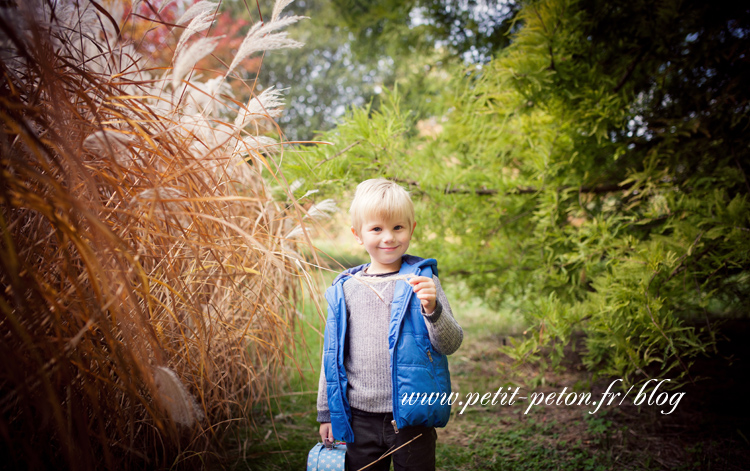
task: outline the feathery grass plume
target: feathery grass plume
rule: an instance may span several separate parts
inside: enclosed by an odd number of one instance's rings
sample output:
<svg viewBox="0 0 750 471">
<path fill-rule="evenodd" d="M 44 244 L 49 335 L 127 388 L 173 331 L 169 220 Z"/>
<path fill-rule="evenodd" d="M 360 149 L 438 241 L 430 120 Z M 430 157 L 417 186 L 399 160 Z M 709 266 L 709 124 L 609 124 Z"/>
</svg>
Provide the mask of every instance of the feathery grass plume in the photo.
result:
<svg viewBox="0 0 750 471">
<path fill-rule="evenodd" d="M 302 220 L 309 218 L 312 219 L 325 219 L 329 218 L 339 210 L 334 199 L 326 199 L 318 203 L 313 205 L 308 209 L 307 213 Z M 296 239 L 304 234 L 302 223 L 300 223 L 287 233 L 285 237 L 287 239 Z M 293 182 L 291 186 L 292 192 L 296 182 Z M 308 231 L 315 227 L 307 227 Z"/>
<path fill-rule="evenodd" d="M 123 9 L 104 12 L 102 3 L 29 0 L 0 10 L 0 228 L 0 355 L 7 359 L 0 369 L 0 456 L 8 468 L 159 469 L 193 456 L 197 467 L 225 430 L 272 390 L 289 341 L 300 280 L 308 280 L 294 243 L 283 238 L 291 225 L 304 223 L 297 201 L 275 202 L 269 185 L 286 185 L 271 156 L 284 150 L 279 140 L 238 127 L 231 119 L 239 108 L 225 77 L 206 80 L 196 77 L 176 90 L 194 61 L 182 62 L 182 55 L 199 55 L 209 49 L 215 38 L 188 39 L 188 35 L 205 30 L 216 3 L 202 2 L 183 17 L 193 28 L 183 33 L 175 67 L 165 75 L 146 68 L 133 47 L 122 40 Z M 240 124 L 278 115 L 278 92 L 266 91 L 242 108 Z M 267 183 L 261 175 L 265 166 L 274 180 Z M 273 30 L 294 22 L 278 20 Z M 159 22 L 134 16 L 130 21 Z"/>
<path fill-rule="evenodd" d="M 276 140 L 267 136 L 254 136 L 252 135 L 242 139 L 240 145 L 245 147 L 246 150 L 253 149 L 263 149 L 264 152 L 269 153 L 274 151 L 280 149 L 280 146 Z"/>
<path fill-rule="evenodd" d="M 251 98 L 246 107 L 240 109 L 235 119 L 234 124 L 238 129 L 242 129 L 252 122 L 271 117 L 279 117 L 283 111 L 279 108 L 284 104 L 280 91 L 276 90 L 271 86 L 265 90 L 259 95 Z"/>
<path fill-rule="evenodd" d="M 172 74 L 172 87 L 175 91 L 187 71 L 191 70 L 198 62 L 212 52 L 215 48 L 219 38 L 201 38 L 189 46 L 175 51 L 175 58 Z"/>
<path fill-rule="evenodd" d="M 193 19 L 191 21 L 182 33 L 175 49 L 175 55 L 179 54 L 187 42 L 193 35 L 206 30 L 211 26 L 213 22 L 214 12 L 208 10 L 201 12 Z"/>
<path fill-rule="evenodd" d="M 133 144 L 134 140 L 132 137 L 113 130 L 101 130 L 93 133 L 85 138 L 82 144 L 84 148 L 94 154 L 100 154 L 108 153 L 114 157 L 120 165 L 127 166 L 134 161 L 126 156 L 129 151 L 129 145 Z"/>
<path fill-rule="evenodd" d="M 274 22 L 278 20 L 279 16 L 285 7 L 289 5 L 294 0 L 280 0 L 276 2 L 272 13 L 272 17 L 271 21 Z"/>
<path fill-rule="evenodd" d="M 159 399 L 173 421 L 181 425 L 189 427 L 203 420 L 203 414 L 192 395 L 188 392 L 186 388 L 173 371 L 165 367 L 156 367 L 154 370 L 154 381 L 159 394 Z"/>
<path fill-rule="evenodd" d="M 209 11 L 214 11 L 218 8 L 218 4 L 216 3 L 205 0 L 203 0 L 196 3 L 187 9 L 183 15 L 174 23 L 178 25 L 181 25 L 191 20 L 197 16 Z M 164 2 L 165 5 L 168 2 Z"/>
<path fill-rule="evenodd" d="M 296 48 L 301 47 L 303 43 L 287 38 L 287 32 L 270 34 L 272 32 L 295 23 L 305 17 L 297 16 L 290 16 L 283 18 L 278 18 L 278 14 L 273 16 L 271 21 L 267 24 L 257 23 L 250 28 L 231 64 L 226 72 L 227 77 L 236 67 L 239 63 L 255 52 L 284 48 Z M 286 2 L 286 0 L 281 0 L 275 5 Z"/>
</svg>

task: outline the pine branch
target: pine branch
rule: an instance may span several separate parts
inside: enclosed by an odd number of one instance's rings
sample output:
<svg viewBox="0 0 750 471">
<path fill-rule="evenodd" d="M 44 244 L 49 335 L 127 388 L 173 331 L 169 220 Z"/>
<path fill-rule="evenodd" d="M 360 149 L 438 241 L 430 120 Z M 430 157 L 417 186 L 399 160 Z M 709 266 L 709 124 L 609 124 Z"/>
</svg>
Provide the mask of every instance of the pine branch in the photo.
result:
<svg viewBox="0 0 750 471">
<path fill-rule="evenodd" d="M 349 144 L 349 145 L 329 158 L 327 158 L 317 163 L 313 169 L 317 169 L 319 167 L 323 164 L 340 156 L 359 144 L 361 143 L 361 139 Z"/>
<path fill-rule="evenodd" d="M 567 186 L 558 187 L 556 191 L 562 191 L 573 188 L 577 188 L 580 193 L 584 193 L 603 194 L 626 190 L 633 186 L 632 182 L 622 185 L 613 183 L 596 186 L 583 186 L 579 187 Z M 480 188 L 475 189 L 459 188 L 451 188 L 450 184 L 442 190 L 443 194 L 460 194 L 484 196 L 497 195 L 500 191 L 496 189 Z M 505 195 L 526 194 L 535 194 L 545 190 L 545 187 L 540 188 L 528 186 L 519 186 L 510 190 L 504 192 Z M 424 192 L 428 191 L 418 182 L 413 180 L 408 180 L 396 178 L 392 178 L 395 182 L 406 184 Z M 430 190 L 441 191 L 437 187 L 431 187 Z"/>
<path fill-rule="evenodd" d="M 631 76 L 635 69 L 637 65 L 643 58 L 646 55 L 647 49 L 646 47 L 642 47 L 637 55 L 634 59 L 629 65 L 627 69 L 613 90 L 613 93 L 618 93 L 628 80 Z"/>
</svg>

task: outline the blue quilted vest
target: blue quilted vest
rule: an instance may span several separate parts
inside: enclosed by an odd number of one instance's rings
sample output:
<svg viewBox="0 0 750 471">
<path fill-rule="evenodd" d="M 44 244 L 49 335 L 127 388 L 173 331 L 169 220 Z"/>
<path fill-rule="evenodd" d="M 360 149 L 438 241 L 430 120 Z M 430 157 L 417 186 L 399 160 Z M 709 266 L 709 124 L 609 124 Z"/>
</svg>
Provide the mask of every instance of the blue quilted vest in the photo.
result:
<svg viewBox="0 0 750 471">
<path fill-rule="evenodd" d="M 447 358 L 433 349 L 421 310 L 421 304 L 410 285 L 402 279 L 395 284 L 388 338 L 392 384 L 393 416 L 398 428 L 417 425 L 443 428 L 449 420 L 451 407 L 448 400 L 451 393 L 451 386 Z M 352 275 L 366 268 L 368 264 L 345 270 L 324 293 L 329 307 L 324 339 L 324 366 L 328 399 L 333 435 L 338 440 L 354 442 L 355 438 L 351 426 L 351 410 L 347 395 L 348 378 L 344 365 L 344 356 L 347 322 L 343 283 Z M 437 274 L 437 260 L 404 255 L 399 273 L 431 277 Z"/>
</svg>

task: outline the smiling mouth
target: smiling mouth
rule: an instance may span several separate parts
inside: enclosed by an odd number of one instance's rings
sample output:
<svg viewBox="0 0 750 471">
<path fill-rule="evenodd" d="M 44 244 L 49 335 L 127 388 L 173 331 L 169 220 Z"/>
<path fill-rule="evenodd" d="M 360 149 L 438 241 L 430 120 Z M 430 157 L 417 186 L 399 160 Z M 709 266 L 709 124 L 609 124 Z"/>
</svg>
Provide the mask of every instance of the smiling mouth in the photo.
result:
<svg viewBox="0 0 750 471">
<path fill-rule="evenodd" d="M 397 249 L 400 246 L 396 246 L 394 247 L 380 247 L 381 250 L 387 250 L 389 251 Z"/>
</svg>

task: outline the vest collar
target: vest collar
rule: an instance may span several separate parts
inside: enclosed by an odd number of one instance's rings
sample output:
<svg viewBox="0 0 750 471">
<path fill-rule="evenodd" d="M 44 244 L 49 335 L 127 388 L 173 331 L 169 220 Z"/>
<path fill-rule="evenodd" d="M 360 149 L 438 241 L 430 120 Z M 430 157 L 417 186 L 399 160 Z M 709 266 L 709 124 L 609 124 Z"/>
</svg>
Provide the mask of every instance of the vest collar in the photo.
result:
<svg viewBox="0 0 750 471">
<path fill-rule="evenodd" d="M 427 259 L 406 254 L 402 255 L 402 263 L 398 274 L 413 274 L 418 275 L 422 267 L 427 266 L 431 266 L 433 274 L 437 276 L 437 261 L 431 258 Z M 343 283 L 348 277 L 366 269 L 370 266 L 370 263 L 366 263 L 343 271 L 343 272 L 336 277 L 332 284 Z"/>
</svg>

